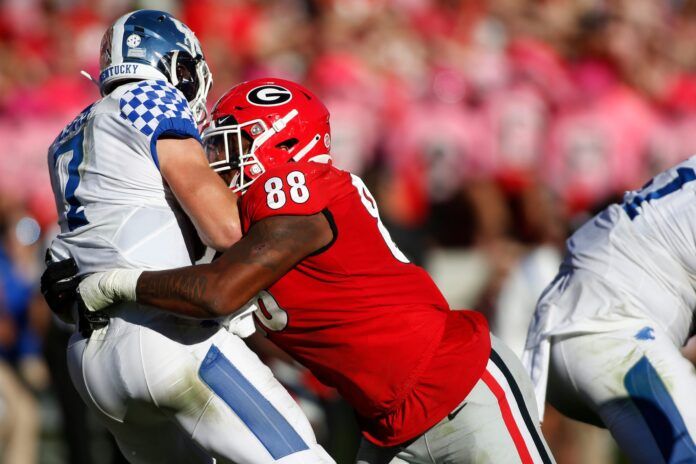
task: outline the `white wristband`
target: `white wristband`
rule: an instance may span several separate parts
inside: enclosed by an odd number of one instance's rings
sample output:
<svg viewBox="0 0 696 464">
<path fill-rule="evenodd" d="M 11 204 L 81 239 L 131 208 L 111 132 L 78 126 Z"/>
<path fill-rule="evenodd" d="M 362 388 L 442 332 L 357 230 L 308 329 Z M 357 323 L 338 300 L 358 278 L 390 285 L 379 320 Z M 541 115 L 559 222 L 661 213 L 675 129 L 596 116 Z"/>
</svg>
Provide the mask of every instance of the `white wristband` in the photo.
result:
<svg viewBox="0 0 696 464">
<path fill-rule="evenodd" d="M 131 302 L 136 300 L 136 290 L 137 282 L 142 270 L 124 269 L 118 269 L 109 271 L 92 274 L 83 280 L 79 286 L 79 291 L 86 308 L 90 311 L 98 311 L 106 308 L 117 302 Z"/>
<path fill-rule="evenodd" d="M 242 338 L 247 338 L 255 332 L 255 324 L 252 316 L 254 311 L 258 309 L 257 305 L 250 302 L 256 300 L 253 298 L 246 305 L 229 316 L 223 317 L 220 324 L 230 332 Z"/>
</svg>

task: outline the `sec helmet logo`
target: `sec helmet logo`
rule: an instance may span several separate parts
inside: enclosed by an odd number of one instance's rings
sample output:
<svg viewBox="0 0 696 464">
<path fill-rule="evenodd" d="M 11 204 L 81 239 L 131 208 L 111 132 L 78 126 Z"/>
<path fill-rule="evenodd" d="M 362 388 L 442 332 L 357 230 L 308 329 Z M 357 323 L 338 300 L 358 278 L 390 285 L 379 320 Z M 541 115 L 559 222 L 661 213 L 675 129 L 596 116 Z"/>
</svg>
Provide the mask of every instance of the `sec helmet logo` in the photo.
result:
<svg viewBox="0 0 696 464">
<path fill-rule="evenodd" d="M 246 97 L 249 102 L 255 105 L 262 106 L 277 106 L 286 103 L 292 99 L 292 93 L 286 88 L 276 85 L 265 85 L 254 88 L 248 92 Z"/>
<path fill-rule="evenodd" d="M 138 34 L 132 33 L 134 34 L 129 35 L 127 39 L 126 38 L 126 43 L 129 48 L 135 48 L 139 46 L 141 42 L 141 38 Z"/>
</svg>

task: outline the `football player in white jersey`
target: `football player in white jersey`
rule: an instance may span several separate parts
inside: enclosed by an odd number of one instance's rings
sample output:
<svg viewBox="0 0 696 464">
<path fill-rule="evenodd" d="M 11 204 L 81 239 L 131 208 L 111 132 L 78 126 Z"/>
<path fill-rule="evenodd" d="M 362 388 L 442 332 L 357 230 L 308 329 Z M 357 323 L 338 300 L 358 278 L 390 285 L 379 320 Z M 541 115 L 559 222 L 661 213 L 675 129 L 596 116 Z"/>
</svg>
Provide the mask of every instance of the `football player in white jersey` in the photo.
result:
<svg viewBox="0 0 696 464">
<path fill-rule="evenodd" d="M 696 156 L 654 177 L 640 190 L 626 192 L 622 203 L 609 206 L 573 234 L 567 241 L 567 254 L 558 274 L 539 300 L 529 332 L 524 360 L 536 385 L 539 403 L 543 404 L 544 393 L 552 405 L 571 418 L 608 428 L 632 463 L 696 463 L 696 400 L 696 369 L 680 352 L 690 335 L 696 302 Z"/>
<path fill-rule="evenodd" d="M 142 9 L 119 18 L 107 31 L 102 42 L 99 84 L 103 98 L 86 108 L 62 132 L 49 149 L 48 161 L 61 230 L 49 250 L 51 260 L 74 259 L 85 274 L 117 267 L 163 269 L 192 264 L 196 231 L 205 244 L 222 251 L 241 237 L 235 197 L 218 176 L 209 168 L 196 125 L 205 119 L 205 100 L 212 81 L 198 41 L 190 29 L 167 13 Z M 228 325 L 213 321 L 197 321 L 169 316 L 155 309 L 128 303 L 111 308 L 108 320 L 96 321 L 72 337 L 68 352 L 72 380 L 84 400 L 111 430 L 125 456 L 133 463 L 230 463 L 299 463 L 334 462 L 317 443 L 309 423 L 294 400 Z"/>
</svg>

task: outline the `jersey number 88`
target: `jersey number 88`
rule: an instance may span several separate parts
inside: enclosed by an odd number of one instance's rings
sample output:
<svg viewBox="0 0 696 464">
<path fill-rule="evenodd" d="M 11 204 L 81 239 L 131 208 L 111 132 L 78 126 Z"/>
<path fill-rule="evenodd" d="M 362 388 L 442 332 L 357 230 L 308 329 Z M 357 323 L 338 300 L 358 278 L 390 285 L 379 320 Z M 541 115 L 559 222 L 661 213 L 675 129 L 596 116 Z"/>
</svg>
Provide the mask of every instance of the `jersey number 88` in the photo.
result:
<svg viewBox="0 0 696 464">
<path fill-rule="evenodd" d="M 304 173 L 297 171 L 293 171 L 288 174 L 286 179 L 289 187 L 289 194 L 291 199 L 294 203 L 301 204 L 307 202 L 310 196 L 309 191 L 307 188 Z M 283 189 L 283 181 L 278 177 L 271 177 L 265 182 L 264 187 L 267 194 L 267 203 L 268 207 L 274 210 L 281 208 L 286 204 L 286 195 Z"/>
</svg>

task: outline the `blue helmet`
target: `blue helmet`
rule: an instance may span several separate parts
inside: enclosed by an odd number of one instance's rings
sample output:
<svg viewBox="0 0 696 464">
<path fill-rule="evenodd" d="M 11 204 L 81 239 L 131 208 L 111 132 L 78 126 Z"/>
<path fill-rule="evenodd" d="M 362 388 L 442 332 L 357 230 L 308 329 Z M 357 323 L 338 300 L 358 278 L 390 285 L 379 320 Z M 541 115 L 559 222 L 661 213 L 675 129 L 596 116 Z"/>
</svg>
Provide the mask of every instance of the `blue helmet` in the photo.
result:
<svg viewBox="0 0 696 464">
<path fill-rule="evenodd" d="M 153 79 L 166 80 L 180 90 L 189 102 L 194 115 L 199 123 L 207 117 L 206 98 L 212 84 L 212 77 L 201 49 L 200 43 L 191 30 L 184 24 L 168 13 L 155 10 L 138 10 L 124 15 L 115 21 L 105 33 L 101 43 L 99 84 L 102 95 L 108 94 L 117 86 L 119 81 Z"/>
</svg>

